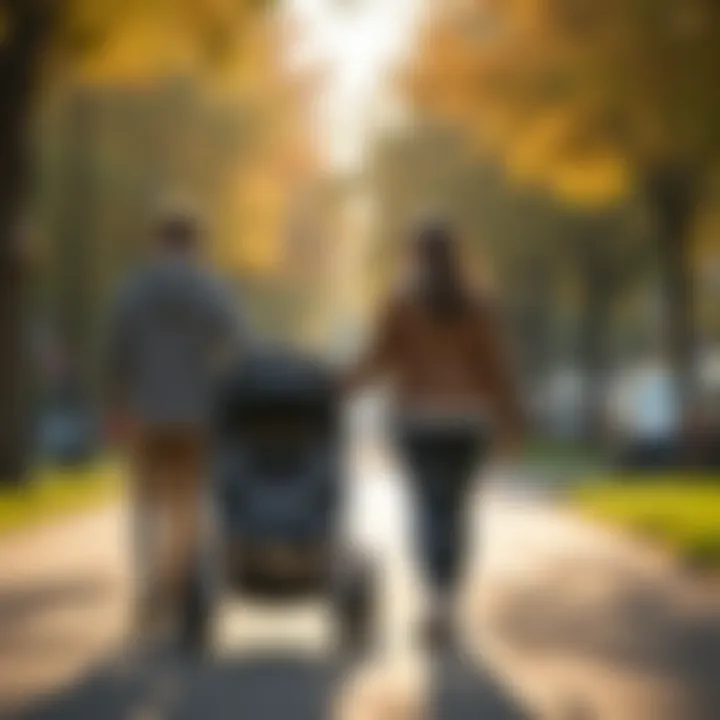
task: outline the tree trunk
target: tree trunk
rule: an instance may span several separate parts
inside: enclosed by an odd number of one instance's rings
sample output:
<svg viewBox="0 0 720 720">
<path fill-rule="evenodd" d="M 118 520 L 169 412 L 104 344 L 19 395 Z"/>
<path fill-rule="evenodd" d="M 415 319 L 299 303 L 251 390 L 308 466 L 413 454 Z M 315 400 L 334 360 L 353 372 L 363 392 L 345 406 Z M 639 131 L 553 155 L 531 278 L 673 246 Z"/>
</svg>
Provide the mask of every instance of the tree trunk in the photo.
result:
<svg viewBox="0 0 720 720">
<path fill-rule="evenodd" d="M 610 239 L 608 235 L 609 230 L 602 218 L 592 216 L 581 221 L 580 234 L 576 241 L 576 261 L 583 288 L 580 321 L 578 354 L 583 377 L 583 400 L 581 428 L 584 439 L 591 444 L 601 443 L 606 435 L 606 396 L 608 388 L 608 340 L 610 313 L 616 290 L 614 267 L 615 260 L 607 246 Z"/>
<path fill-rule="evenodd" d="M 607 350 L 606 345 L 611 294 L 606 284 L 601 279 L 592 276 L 597 272 L 597 268 L 587 268 L 583 274 L 585 281 L 585 288 L 581 319 L 579 356 L 583 373 L 583 384 L 582 432 L 585 440 L 592 444 L 599 444 L 605 436 L 606 424 L 605 404 L 607 385 Z"/>
<path fill-rule="evenodd" d="M 547 377 L 551 367 L 553 307 L 551 271 L 537 258 L 529 258 L 526 266 L 521 269 L 515 284 L 517 297 L 514 323 L 518 326 L 522 376 L 528 387 L 539 387 Z"/>
<path fill-rule="evenodd" d="M 39 10 L 33 10 L 33 3 L 17 3 L 8 21 L 8 36 L 0 46 L 0 193 L 0 482 L 17 482 L 24 474 L 27 446 L 24 380 L 23 331 L 24 260 L 19 234 L 19 223 L 28 170 L 28 141 L 29 119 L 34 98 L 46 29 L 44 19 Z"/>
<path fill-rule="evenodd" d="M 648 184 L 648 195 L 657 219 L 658 249 L 663 298 L 665 346 L 673 372 L 677 395 L 680 401 L 682 420 L 686 422 L 695 396 L 695 360 L 696 342 L 692 270 L 690 254 L 690 234 L 696 202 L 696 186 L 692 175 L 678 168 L 669 167 L 659 170 L 650 176 Z"/>
<path fill-rule="evenodd" d="M 97 205 L 93 192 L 98 182 L 93 175 L 93 142 L 97 125 L 98 99 L 91 91 L 79 87 L 73 89 L 68 112 L 63 163 L 64 191 L 61 210 L 55 227 L 56 243 L 54 298 L 57 310 L 56 317 L 64 350 L 85 396 L 91 397 L 96 387 L 96 364 L 94 354 L 95 331 L 98 315 L 98 274 L 100 270 L 93 248 L 94 212 Z"/>
</svg>

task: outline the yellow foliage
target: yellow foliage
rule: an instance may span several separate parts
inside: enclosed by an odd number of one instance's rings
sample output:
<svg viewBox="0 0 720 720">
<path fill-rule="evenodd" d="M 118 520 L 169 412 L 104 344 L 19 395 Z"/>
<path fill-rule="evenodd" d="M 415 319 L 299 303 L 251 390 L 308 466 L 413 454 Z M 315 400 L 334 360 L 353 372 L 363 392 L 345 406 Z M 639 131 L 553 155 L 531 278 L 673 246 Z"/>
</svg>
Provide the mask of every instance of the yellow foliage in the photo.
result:
<svg viewBox="0 0 720 720">
<path fill-rule="evenodd" d="M 711 197 L 710 207 L 701 212 L 698 221 L 696 231 L 696 240 L 693 249 L 695 263 L 698 268 L 705 267 L 709 263 L 714 263 L 716 267 L 720 267 L 720 211 L 717 197 Z"/>
<path fill-rule="evenodd" d="M 88 81 L 102 83 L 132 83 L 136 84 L 176 72 L 184 73 L 191 72 L 195 69 L 192 44 L 188 37 L 169 28 L 162 34 L 162 39 L 158 38 L 157 29 L 138 21 L 124 23 L 123 27 L 115 32 L 111 38 L 93 53 L 79 60 L 78 69 L 81 79 Z"/>
<path fill-rule="evenodd" d="M 473 145 L 506 161 L 513 177 L 542 184 L 572 201 L 612 197 L 628 188 L 631 165 L 639 171 L 663 161 L 683 165 L 713 162 L 717 155 L 720 101 L 713 82 L 720 57 L 720 6 L 703 0 L 606 0 L 469 0 L 451 5 L 437 2 L 432 18 L 420 33 L 417 56 L 405 82 L 408 93 L 419 111 L 466 129 Z"/>
<path fill-rule="evenodd" d="M 82 79 L 99 82 L 139 82 L 165 75 L 212 69 L 217 74 L 237 68 L 247 61 L 248 54 L 246 42 L 257 19 L 254 0 L 72 0 L 71 7 L 64 19 L 59 41 L 75 60 Z"/>
<path fill-rule="evenodd" d="M 557 165 L 551 165 L 548 174 L 550 186 L 560 197 L 579 205 L 600 206 L 621 199 L 628 191 L 631 186 L 631 175 L 628 165 L 619 158 L 608 155 L 598 155 L 579 158 Z"/>
<path fill-rule="evenodd" d="M 568 137 L 572 133 L 574 120 L 568 112 L 555 111 L 547 114 L 526 130 L 524 134 L 517 135 L 514 143 L 510 145 L 507 155 L 507 163 L 510 174 L 522 180 L 536 181 L 543 176 L 548 166 L 557 157 L 559 149 L 563 147 Z"/>
<path fill-rule="evenodd" d="M 226 184 L 219 202 L 222 208 L 220 214 L 228 220 L 223 236 L 218 238 L 216 253 L 219 262 L 245 274 L 272 276 L 287 270 L 285 236 L 287 231 L 288 205 L 296 194 L 295 189 L 308 183 L 318 169 L 320 160 L 312 136 L 311 119 L 307 112 L 318 79 L 294 73 L 286 64 L 284 49 L 290 40 L 278 23 L 255 21 L 247 29 L 241 54 L 251 58 L 251 68 L 238 61 L 234 74 L 229 74 L 213 87 L 222 92 L 229 90 L 240 97 L 248 118 L 247 138 L 233 174 Z"/>
<path fill-rule="evenodd" d="M 243 239 L 240 245 L 240 255 L 238 259 L 238 266 L 243 273 L 260 276 L 271 276 L 277 273 L 283 257 L 278 239 L 276 222 L 272 222 L 267 225 L 252 225 L 245 231 Z"/>
<path fill-rule="evenodd" d="M 230 264 L 236 270 L 255 275 L 271 275 L 279 272 L 282 262 L 282 243 L 286 193 L 282 183 L 283 178 L 271 166 L 262 164 L 238 168 L 236 179 L 231 186 L 225 202 L 227 214 L 230 219 L 229 228 L 217 253 L 222 264 Z"/>
</svg>

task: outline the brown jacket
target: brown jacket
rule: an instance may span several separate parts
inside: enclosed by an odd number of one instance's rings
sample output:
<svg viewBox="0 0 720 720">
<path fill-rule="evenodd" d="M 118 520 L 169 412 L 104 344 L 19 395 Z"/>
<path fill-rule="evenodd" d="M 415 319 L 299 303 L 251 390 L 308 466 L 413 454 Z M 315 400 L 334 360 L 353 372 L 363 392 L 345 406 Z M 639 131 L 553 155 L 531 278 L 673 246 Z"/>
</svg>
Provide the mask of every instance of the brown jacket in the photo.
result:
<svg viewBox="0 0 720 720">
<path fill-rule="evenodd" d="M 517 437 L 521 431 L 522 413 L 497 312 L 489 299 L 479 296 L 473 298 L 466 310 L 453 317 L 444 318 L 436 314 L 416 295 L 406 293 L 391 300 L 382 313 L 370 350 L 350 375 L 348 381 L 351 389 L 376 381 L 384 380 L 389 383 L 398 404 L 404 410 L 451 412 L 488 412 L 492 421 L 499 424 L 503 434 Z"/>
</svg>

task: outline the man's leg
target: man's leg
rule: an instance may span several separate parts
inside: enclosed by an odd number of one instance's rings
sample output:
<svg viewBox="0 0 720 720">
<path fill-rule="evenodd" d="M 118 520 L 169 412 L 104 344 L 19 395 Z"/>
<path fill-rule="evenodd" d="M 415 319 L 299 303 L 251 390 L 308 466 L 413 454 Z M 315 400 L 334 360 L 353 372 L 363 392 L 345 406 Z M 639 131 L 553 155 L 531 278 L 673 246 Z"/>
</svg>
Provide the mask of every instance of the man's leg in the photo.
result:
<svg viewBox="0 0 720 720">
<path fill-rule="evenodd" d="M 168 465 L 172 468 L 171 479 L 167 484 L 168 532 L 167 578 L 169 595 L 176 611 L 180 609 L 184 597 L 196 569 L 200 545 L 201 505 L 205 471 L 205 445 L 201 437 L 190 434 L 178 436 L 172 447 L 172 457 L 168 457 Z"/>
<path fill-rule="evenodd" d="M 161 520 L 162 500 L 159 490 L 157 454 L 152 437 L 143 436 L 138 438 L 134 451 L 134 464 L 131 481 L 132 494 L 131 511 L 133 556 L 135 588 L 135 620 L 138 625 L 138 632 L 143 633 L 153 625 L 161 612 L 162 584 L 159 576 L 162 564 L 161 560 L 160 525 Z"/>
</svg>

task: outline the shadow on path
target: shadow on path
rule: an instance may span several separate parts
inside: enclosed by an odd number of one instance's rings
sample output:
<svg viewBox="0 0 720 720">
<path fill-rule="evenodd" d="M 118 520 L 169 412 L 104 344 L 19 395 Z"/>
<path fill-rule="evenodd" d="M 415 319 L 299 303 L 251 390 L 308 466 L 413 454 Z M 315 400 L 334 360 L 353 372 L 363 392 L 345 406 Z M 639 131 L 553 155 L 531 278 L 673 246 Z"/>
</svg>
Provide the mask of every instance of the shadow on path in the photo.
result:
<svg viewBox="0 0 720 720">
<path fill-rule="evenodd" d="M 720 700 L 720 611 L 687 604 L 672 582 L 642 577 L 621 565 L 594 558 L 581 558 L 555 563 L 543 576 L 496 599 L 496 629 L 519 652 L 538 661 L 555 657 L 569 657 L 603 663 L 619 675 L 654 676 L 682 686 L 693 707 L 688 719 L 716 718 Z"/>
<path fill-rule="evenodd" d="M 111 595 L 114 589 L 105 579 L 92 576 L 79 576 L 70 578 L 51 580 L 22 587 L 0 590 L 0 635 L 4 629 L 33 618 L 48 610 L 56 611 L 65 607 L 76 607 L 90 606 L 101 602 Z"/>
<path fill-rule="evenodd" d="M 437 665 L 435 671 L 433 709 L 430 717 L 437 720 L 529 720 L 528 716 L 509 695 L 501 690 L 488 673 L 474 666 L 471 661 L 458 655 L 446 654 Z"/>
<path fill-rule="evenodd" d="M 181 720 L 199 718 L 203 720 L 294 718 L 298 720 L 312 720 L 325 717 L 325 706 L 331 682 L 332 670 L 328 663 L 311 661 L 303 657 L 268 655 L 253 657 L 231 657 L 204 662 L 188 658 L 175 657 L 135 659 L 104 667 L 86 677 L 75 686 L 46 698 L 20 715 L 20 720 L 119 720 L 147 718 Z"/>
<path fill-rule="evenodd" d="M 223 658 L 205 663 L 179 657 L 150 660 L 135 660 L 118 665 L 109 665 L 88 676 L 74 687 L 46 698 L 20 715 L 17 720 L 187 720 L 319 720 L 330 717 L 338 694 L 352 675 L 342 671 L 340 664 L 328 658 L 317 660 L 295 655 L 261 655 Z M 448 657 L 441 662 L 436 677 L 433 705 L 428 717 L 439 720 L 522 720 L 526 718 L 485 674 L 480 675 L 467 663 Z M 387 676 L 387 714 L 381 710 L 365 715 L 360 706 L 352 720 L 403 720 L 392 700 L 392 678 Z"/>
</svg>

